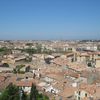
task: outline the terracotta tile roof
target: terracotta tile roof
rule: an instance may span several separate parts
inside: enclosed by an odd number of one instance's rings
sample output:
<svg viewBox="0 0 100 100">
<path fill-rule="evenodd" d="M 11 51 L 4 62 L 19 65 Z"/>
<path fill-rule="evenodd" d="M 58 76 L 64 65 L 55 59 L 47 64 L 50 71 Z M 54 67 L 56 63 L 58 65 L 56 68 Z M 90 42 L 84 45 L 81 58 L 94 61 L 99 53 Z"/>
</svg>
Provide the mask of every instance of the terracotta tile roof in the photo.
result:
<svg viewBox="0 0 100 100">
<path fill-rule="evenodd" d="M 82 83 L 79 87 L 80 90 L 83 90 L 87 92 L 92 95 L 95 93 L 96 93 L 96 85 L 91 85 L 83 83 L 83 85 Z"/>
<path fill-rule="evenodd" d="M 57 58 L 53 60 L 53 64 L 54 63 L 60 66 L 64 66 L 68 64 L 68 60 L 66 59 L 61 58 Z"/>
<path fill-rule="evenodd" d="M 85 64 L 75 62 L 73 63 L 69 63 L 69 68 L 70 68 L 77 71 L 82 71 L 87 69 L 85 68 L 87 68 Z"/>
<path fill-rule="evenodd" d="M 89 100 L 89 98 L 87 97 L 85 97 L 81 100 Z"/>
<path fill-rule="evenodd" d="M 5 78 L 4 76 L 0 76 L 0 82 L 2 82 L 6 79 Z"/>
<path fill-rule="evenodd" d="M 98 97 L 100 100 L 100 87 L 96 86 L 95 84 L 91 85 L 83 83 L 83 84 L 80 85 L 79 90 L 83 90 L 87 92 L 91 95 L 92 95 L 94 99 L 92 100 L 95 100 L 96 97 L 96 100 L 97 100 Z"/>
<path fill-rule="evenodd" d="M 97 87 L 96 89 L 96 93 L 92 96 L 96 97 L 100 99 L 100 87 Z"/>
<path fill-rule="evenodd" d="M 32 85 L 32 81 L 28 82 L 30 81 L 20 81 L 15 84 L 18 86 L 24 87 L 22 86 L 27 87 L 31 87 Z"/>
<path fill-rule="evenodd" d="M 52 78 L 56 80 L 63 80 L 64 78 L 64 74 L 62 73 L 52 73 L 52 72 L 48 74 L 45 76 Z"/>
<path fill-rule="evenodd" d="M 75 91 L 77 91 L 77 88 L 70 87 L 66 87 L 66 89 L 65 87 L 63 91 L 59 93 L 59 96 L 65 97 L 69 97 L 74 95 Z"/>
<path fill-rule="evenodd" d="M 79 78 L 79 74 L 74 72 L 75 71 L 69 70 L 65 72 L 65 75 L 77 78 Z"/>
<path fill-rule="evenodd" d="M 33 82 L 34 85 L 35 84 L 38 82 L 33 79 L 29 80 L 25 79 L 25 80 L 16 81 L 16 83 L 14 83 L 18 86 L 20 86 L 31 87 Z"/>
<path fill-rule="evenodd" d="M 66 55 L 67 57 L 72 56 L 75 54 L 73 53 L 67 53 Z"/>
<path fill-rule="evenodd" d="M 66 82 L 68 81 L 65 80 L 61 81 L 55 82 L 57 83 L 53 85 L 53 87 L 58 89 L 61 90 L 63 89 L 63 85 L 68 83 Z"/>
</svg>

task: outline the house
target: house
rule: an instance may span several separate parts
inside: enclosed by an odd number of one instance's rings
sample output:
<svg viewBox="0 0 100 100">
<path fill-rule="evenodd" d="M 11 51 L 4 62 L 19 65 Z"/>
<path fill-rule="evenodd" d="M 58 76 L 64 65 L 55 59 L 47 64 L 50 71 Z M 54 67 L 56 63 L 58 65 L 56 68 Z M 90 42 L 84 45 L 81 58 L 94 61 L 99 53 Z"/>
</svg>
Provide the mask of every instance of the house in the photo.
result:
<svg viewBox="0 0 100 100">
<path fill-rule="evenodd" d="M 88 99 L 86 100 L 95 100 L 93 95 L 96 94 L 96 85 L 90 85 L 86 84 L 82 83 L 84 84 L 80 84 L 77 91 L 75 91 L 75 99 L 78 100 L 85 100 L 86 97 Z M 90 98 L 91 98 L 92 99 L 90 99 Z"/>
<path fill-rule="evenodd" d="M 58 94 L 59 90 L 52 85 L 46 82 L 40 82 L 37 86 L 41 88 L 42 91 L 52 93 L 54 94 Z"/>
<path fill-rule="evenodd" d="M 0 72 L 12 72 L 13 70 L 13 68 L 1 67 L 0 68 Z"/>
<path fill-rule="evenodd" d="M 58 81 L 64 80 L 64 73 L 62 72 L 50 72 L 45 75 L 47 79 L 53 80 L 53 82 Z"/>
<path fill-rule="evenodd" d="M 28 94 L 30 93 L 32 84 L 36 84 L 37 81 L 32 78 L 28 78 L 26 79 L 22 79 L 18 81 L 16 81 L 15 85 L 16 83 L 16 87 L 17 86 L 21 88 L 22 88 L 23 91 Z"/>
<path fill-rule="evenodd" d="M 100 58 L 97 58 L 96 61 L 95 67 L 97 68 L 100 67 Z"/>
<path fill-rule="evenodd" d="M 15 62 L 13 59 L 9 58 L 8 59 L 4 59 L 0 62 L 3 63 L 14 64 Z"/>
<path fill-rule="evenodd" d="M 56 65 L 61 66 L 66 66 L 68 64 L 68 60 L 64 58 L 58 57 L 53 60 L 51 62 Z"/>
<path fill-rule="evenodd" d="M 60 91 L 59 90 L 55 88 L 51 85 L 49 86 L 44 86 L 43 89 L 45 92 L 49 92 L 55 94 L 56 94 Z"/>
<path fill-rule="evenodd" d="M 29 72 L 30 70 L 30 66 L 24 66 L 26 67 L 22 67 L 20 70 L 20 71 L 25 72 Z"/>
<path fill-rule="evenodd" d="M 66 55 L 67 59 L 71 62 L 73 62 L 77 60 L 77 54 L 75 53 L 67 53 Z"/>
<path fill-rule="evenodd" d="M 48 83 L 50 83 L 54 81 L 54 79 L 46 76 L 46 77 L 43 78 L 44 81 Z"/>
<path fill-rule="evenodd" d="M 82 62 L 87 60 L 90 59 L 90 55 L 86 52 L 78 52 L 77 57 L 77 62 Z"/>
<path fill-rule="evenodd" d="M 62 100 L 72 100 L 74 98 L 74 94 L 76 90 L 77 92 L 77 88 L 72 87 L 68 86 L 70 87 L 65 87 L 64 90 L 59 92 L 58 95 L 61 99 L 62 97 Z"/>
<path fill-rule="evenodd" d="M 9 84 L 9 77 L 5 75 L 1 74 L 3 75 L 0 75 L 0 91 L 1 91 L 6 88 Z"/>
<path fill-rule="evenodd" d="M 19 88 L 20 86 L 24 92 L 29 93 L 30 93 L 32 84 L 32 82 L 22 81 L 21 81 L 16 84 Z"/>
</svg>

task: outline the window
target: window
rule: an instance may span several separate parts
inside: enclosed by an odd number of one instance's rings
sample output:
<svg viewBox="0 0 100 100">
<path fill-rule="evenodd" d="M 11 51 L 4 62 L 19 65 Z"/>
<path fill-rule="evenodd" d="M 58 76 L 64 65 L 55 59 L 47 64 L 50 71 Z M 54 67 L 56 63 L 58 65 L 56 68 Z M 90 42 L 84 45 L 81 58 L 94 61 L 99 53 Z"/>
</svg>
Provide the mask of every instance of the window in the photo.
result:
<svg viewBox="0 0 100 100">
<path fill-rule="evenodd" d="M 78 97 L 78 100 L 80 100 L 80 97 Z"/>
<path fill-rule="evenodd" d="M 79 90 L 79 96 L 81 92 Z"/>
<path fill-rule="evenodd" d="M 87 93 L 85 93 L 85 97 L 87 97 Z"/>
</svg>

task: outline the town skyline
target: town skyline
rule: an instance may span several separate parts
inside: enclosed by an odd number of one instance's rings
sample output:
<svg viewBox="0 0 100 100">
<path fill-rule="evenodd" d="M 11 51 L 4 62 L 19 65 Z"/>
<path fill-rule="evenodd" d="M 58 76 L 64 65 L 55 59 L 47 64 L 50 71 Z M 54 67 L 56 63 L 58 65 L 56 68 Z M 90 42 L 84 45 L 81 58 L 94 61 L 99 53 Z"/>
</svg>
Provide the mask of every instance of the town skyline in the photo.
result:
<svg viewBox="0 0 100 100">
<path fill-rule="evenodd" d="M 0 100 L 100 100 L 100 0 L 0 0 Z"/>
</svg>

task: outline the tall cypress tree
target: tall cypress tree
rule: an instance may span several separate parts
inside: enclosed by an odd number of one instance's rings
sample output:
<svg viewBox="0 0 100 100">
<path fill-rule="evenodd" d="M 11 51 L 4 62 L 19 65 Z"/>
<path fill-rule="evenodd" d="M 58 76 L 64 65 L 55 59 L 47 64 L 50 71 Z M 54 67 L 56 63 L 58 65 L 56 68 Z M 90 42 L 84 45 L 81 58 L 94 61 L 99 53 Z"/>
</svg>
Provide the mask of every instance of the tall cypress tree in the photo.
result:
<svg viewBox="0 0 100 100">
<path fill-rule="evenodd" d="M 37 90 L 35 85 L 33 84 L 32 84 L 30 96 L 30 100 L 37 100 L 38 91 Z"/>
<path fill-rule="evenodd" d="M 27 100 L 27 96 L 24 92 L 23 90 L 22 92 L 22 100 Z"/>
</svg>

